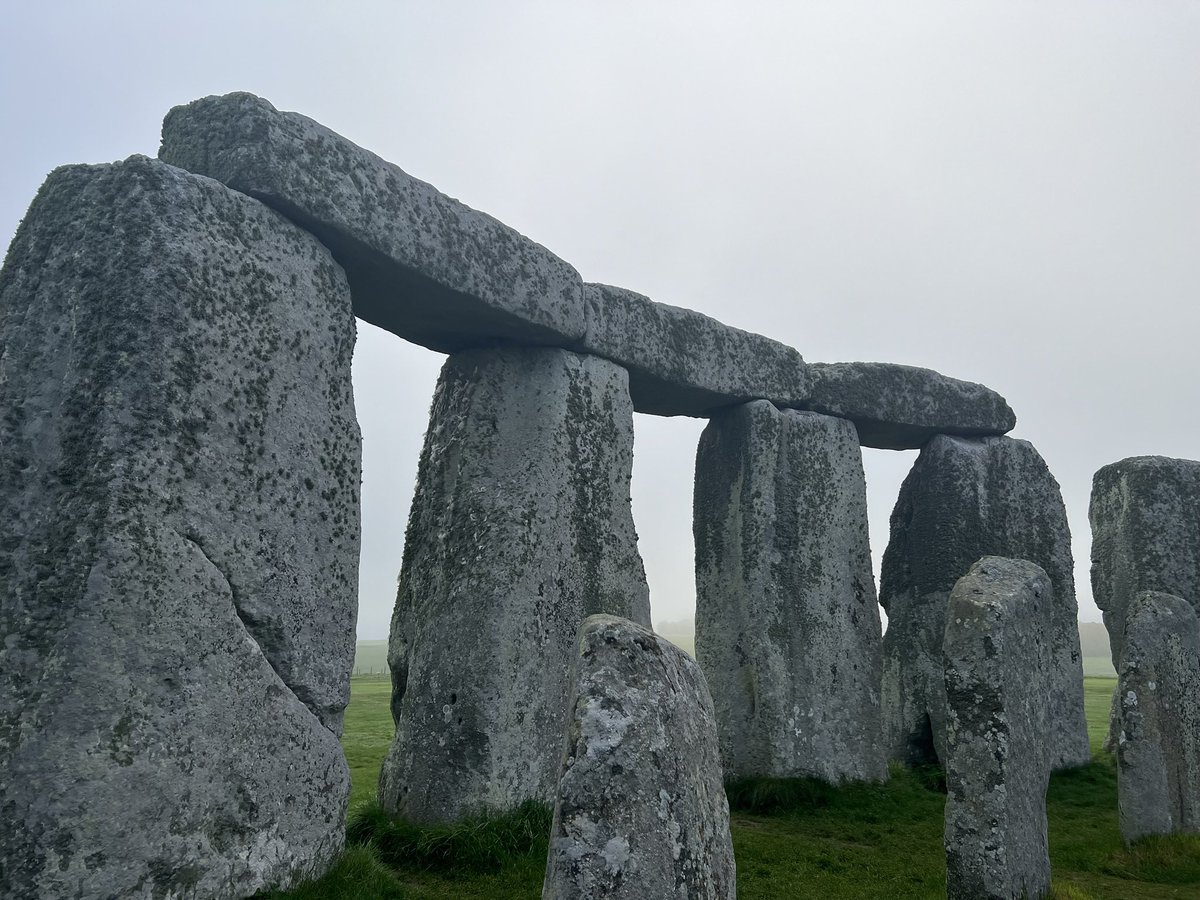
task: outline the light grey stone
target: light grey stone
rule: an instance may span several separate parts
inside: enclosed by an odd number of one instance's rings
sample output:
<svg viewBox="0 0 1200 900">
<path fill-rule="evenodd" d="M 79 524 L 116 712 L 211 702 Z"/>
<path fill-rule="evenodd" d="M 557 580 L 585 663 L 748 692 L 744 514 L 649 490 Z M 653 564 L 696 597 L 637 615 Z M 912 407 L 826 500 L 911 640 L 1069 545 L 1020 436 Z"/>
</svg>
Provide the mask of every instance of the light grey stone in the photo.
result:
<svg viewBox="0 0 1200 900">
<path fill-rule="evenodd" d="M 946 604 L 953 585 L 980 557 L 992 555 L 1033 561 L 1048 573 L 1054 590 L 1051 604 L 1052 706 L 1047 737 L 1055 770 L 1091 761 L 1083 702 L 1083 684 L 1069 528 L 1059 486 L 1035 448 L 1027 442 L 1001 436 L 978 438 L 936 436 L 924 447 L 902 487 L 891 518 L 891 537 L 882 562 L 880 599 L 890 622 L 883 641 L 883 711 L 885 739 L 894 758 L 917 762 L 943 758 L 944 684 L 941 663 Z"/>
<path fill-rule="evenodd" d="M 1108 631 L 1113 664 L 1119 673 L 1127 613 L 1138 591 L 1156 591 L 1183 597 L 1200 611 L 1200 461 L 1148 456 L 1127 458 L 1102 468 L 1094 474 L 1089 513 L 1092 532 L 1091 577 L 1093 595 Z M 1114 691 L 1106 749 L 1116 751 L 1119 732 L 1120 696 Z"/>
<path fill-rule="evenodd" d="M 886 363 L 852 362 L 848 363 L 811 363 L 808 370 L 810 375 L 809 400 L 801 406 L 820 412 L 853 420 L 863 446 L 887 449 L 918 449 L 936 434 L 979 436 L 1005 434 L 1015 427 L 1015 415 L 1003 397 L 985 386 L 948 377 L 930 369 Z"/>
<path fill-rule="evenodd" d="M 1137 594 L 1129 609 L 1124 631 L 1124 649 L 1118 678 L 1119 734 L 1117 745 L 1118 798 L 1121 834 L 1128 843 L 1144 835 L 1200 831 L 1200 619 L 1188 601 L 1172 595 L 1148 591 Z"/>
<path fill-rule="evenodd" d="M 584 622 L 573 667 L 565 751 L 562 760 L 542 900 L 736 900 L 735 865 L 712 704 L 701 670 L 687 654 L 635 623 L 610 616 L 593 616 Z"/>
<path fill-rule="evenodd" d="M 805 364 L 799 352 L 770 338 L 733 328 L 700 313 L 655 302 L 642 295 L 620 288 L 597 284 L 584 285 L 587 328 L 581 349 L 617 362 L 630 371 L 630 389 L 636 411 L 660 415 L 707 416 L 717 410 L 754 399 L 768 399 L 781 406 L 796 406 L 808 396 L 808 381 Z"/>
<path fill-rule="evenodd" d="M 694 524 L 696 548 L 696 653 L 714 696 L 725 772 L 730 776 L 818 777 L 830 782 L 885 778 L 887 758 L 881 732 L 879 696 L 881 627 L 870 557 L 864 476 L 858 438 L 851 422 L 809 412 L 781 411 L 766 401 L 754 401 L 714 417 L 702 435 L 697 456 Z"/>
<path fill-rule="evenodd" d="M 407 535 L 389 651 L 397 732 L 381 775 L 380 800 L 392 811 L 418 821 L 450 821 L 482 809 L 508 809 L 529 798 L 552 803 L 577 629 L 587 614 L 616 613 L 649 625 L 648 593 L 630 508 L 633 426 L 626 371 L 611 362 L 554 348 L 463 351 L 448 358 L 436 389 Z"/>
<path fill-rule="evenodd" d="M 569 344 L 584 336 L 582 280 L 571 266 L 494 218 L 469 208 L 303 115 L 278 111 L 267 101 L 245 92 L 204 98 L 172 110 L 165 119 L 160 157 L 169 163 L 212 178 L 258 198 L 316 234 L 345 269 L 353 292 L 355 314 L 369 322 L 431 349 L 446 351 L 507 341 L 529 344 Z"/>
<path fill-rule="evenodd" d="M 1047 836 L 1046 796 L 1051 768 L 1050 745 L 1046 742 L 1052 685 L 1051 606 L 1052 586 L 1044 570 L 1028 561 L 984 557 L 952 588 L 946 620 L 943 650 L 947 699 L 945 844 L 947 863 L 947 895 L 950 900 L 1032 900 L 1048 895 L 1051 875 Z"/>
<path fill-rule="evenodd" d="M 1148 456 L 1128 458 L 1101 468 L 1094 475 L 1089 514 L 1092 529 L 1091 578 L 1094 599 L 1102 614 L 1109 633 L 1113 664 L 1120 670 L 1125 624 L 1134 597 L 1141 591 L 1155 591 L 1182 597 L 1200 611 L 1200 461 Z"/>
<path fill-rule="evenodd" d="M 351 393 L 350 367 L 355 327 L 345 275 L 316 240 L 251 198 L 157 161 L 135 156 L 121 164 L 59 168 L 47 179 L 17 234 L 0 277 L 0 795 L 0 896 L 38 898 L 232 898 L 322 872 L 341 851 L 350 777 L 338 740 L 353 659 L 358 553 L 359 436 Z"/>
</svg>

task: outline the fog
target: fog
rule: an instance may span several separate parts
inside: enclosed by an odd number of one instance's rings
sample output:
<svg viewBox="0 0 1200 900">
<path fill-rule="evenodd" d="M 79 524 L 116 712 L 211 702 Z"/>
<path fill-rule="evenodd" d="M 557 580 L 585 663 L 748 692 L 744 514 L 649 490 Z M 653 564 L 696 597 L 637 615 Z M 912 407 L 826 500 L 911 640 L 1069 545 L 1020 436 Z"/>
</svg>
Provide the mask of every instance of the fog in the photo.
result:
<svg viewBox="0 0 1200 900">
<path fill-rule="evenodd" d="M 542 3 L 30 3 L 6 11 L 5 53 L 0 57 L 0 112 L 7 127 L 0 181 L 0 240 L 6 246 L 45 174 L 58 164 L 107 161 L 157 151 L 159 123 L 169 107 L 208 94 L 246 89 L 313 118 L 545 245 L 592 280 L 621 285 L 791 344 L 812 361 L 881 360 L 925 366 L 995 388 L 1018 412 L 1016 435 L 1037 445 L 1062 485 L 1072 529 L 1082 619 L 1099 619 L 1088 589 L 1087 499 L 1094 470 L 1137 453 L 1200 458 L 1200 364 L 1192 348 L 1200 325 L 1200 4 L 1081 2 Z M 354 390 L 364 435 L 363 548 L 360 637 L 386 636 L 418 452 L 440 356 L 360 323 Z M 691 474 L 700 420 L 636 418 L 634 508 L 657 621 L 688 616 L 692 610 Z M 896 490 L 916 454 L 865 451 L 873 550 L 881 554 Z"/>
</svg>

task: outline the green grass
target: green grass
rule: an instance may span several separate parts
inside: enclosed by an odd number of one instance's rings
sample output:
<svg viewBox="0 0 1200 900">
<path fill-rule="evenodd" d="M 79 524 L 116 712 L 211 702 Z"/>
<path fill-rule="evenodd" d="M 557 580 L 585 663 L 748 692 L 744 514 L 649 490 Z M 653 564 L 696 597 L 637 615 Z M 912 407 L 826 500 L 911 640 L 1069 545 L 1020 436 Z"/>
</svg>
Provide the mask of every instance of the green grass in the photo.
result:
<svg viewBox="0 0 1200 900">
<path fill-rule="evenodd" d="M 728 785 L 740 900 L 907 898 L 944 898 L 945 892 L 942 829 L 945 797 L 940 773 L 935 767 L 913 771 L 894 765 L 888 783 L 831 786 L 807 779 L 757 779 Z M 535 900 L 540 897 L 550 812 L 534 803 L 506 816 L 479 818 L 452 826 L 424 827 L 392 822 L 372 801 L 379 767 L 392 735 L 387 678 L 354 678 L 344 740 L 353 780 L 348 851 L 336 868 L 321 880 L 299 890 L 269 895 L 276 900 L 347 900 L 479 898 L 483 900 Z M 1047 799 L 1055 900 L 1159 900 L 1200 897 L 1200 835 L 1149 839 L 1125 849 L 1118 833 L 1115 768 L 1111 757 L 1100 752 L 1090 766 L 1053 776 Z M 1105 734 L 1114 679 L 1085 678 L 1085 702 L 1093 751 L 1098 751 Z"/>
</svg>

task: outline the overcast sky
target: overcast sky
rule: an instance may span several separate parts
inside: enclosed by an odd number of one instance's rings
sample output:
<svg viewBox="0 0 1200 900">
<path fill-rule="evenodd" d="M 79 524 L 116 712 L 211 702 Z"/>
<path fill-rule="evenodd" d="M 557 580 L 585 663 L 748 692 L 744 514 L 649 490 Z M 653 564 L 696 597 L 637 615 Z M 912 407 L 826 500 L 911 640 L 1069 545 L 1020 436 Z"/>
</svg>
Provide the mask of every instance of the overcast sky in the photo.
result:
<svg viewBox="0 0 1200 900">
<path fill-rule="evenodd" d="M 1106 463 L 1140 453 L 1200 458 L 1200 34 L 1199 2 L 658 2 L 202 2 L 58 2 L 9 5 L 0 64 L 0 120 L 5 126 L 0 173 L 0 245 L 6 246 L 46 172 L 58 165 L 156 154 L 161 118 L 170 107 L 209 94 L 245 89 L 315 119 L 549 247 L 591 280 L 620 285 L 792 344 L 810 361 L 879 360 L 927 366 L 1004 393 L 1019 416 L 1015 435 L 1035 443 L 1062 485 L 1073 530 L 1081 619 L 1099 619 L 1089 593 L 1087 504 L 1092 472 Z M 385 637 L 427 408 L 442 357 L 360 323 L 354 387 L 364 436 L 361 638 Z M 657 622 L 690 615 L 693 605 L 690 477 L 701 421 L 637 416 L 633 502 Z M 888 514 L 914 454 L 867 450 L 865 456 L 876 561 L 886 543 Z"/>
</svg>

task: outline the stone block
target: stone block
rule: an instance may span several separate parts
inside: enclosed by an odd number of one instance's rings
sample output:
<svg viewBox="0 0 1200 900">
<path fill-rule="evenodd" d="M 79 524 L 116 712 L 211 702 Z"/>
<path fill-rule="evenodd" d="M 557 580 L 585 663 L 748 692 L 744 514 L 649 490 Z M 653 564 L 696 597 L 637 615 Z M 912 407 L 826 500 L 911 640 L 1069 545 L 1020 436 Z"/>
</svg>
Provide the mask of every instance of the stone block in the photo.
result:
<svg viewBox="0 0 1200 900">
<path fill-rule="evenodd" d="M 633 424 L 626 371 L 609 361 L 556 348 L 461 351 L 448 357 L 436 389 L 409 522 L 389 651 L 397 732 L 381 774 L 380 799 L 388 810 L 417 821 L 452 821 L 484 809 L 505 810 L 531 799 L 553 802 L 576 633 L 586 615 L 611 612 L 649 625 L 648 591 L 632 519 L 629 489 L 632 466 Z"/>
<path fill-rule="evenodd" d="M 664 415 L 708 416 L 723 408 L 758 399 L 769 400 L 781 406 L 795 406 L 808 395 L 806 366 L 799 352 L 770 338 L 733 328 L 698 312 L 651 301 L 645 296 L 620 288 L 597 284 L 584 285 L 587 328 L 581 349 L 619 363 L 630 371 L 630 389 L 636 412 Z"/>
<path fill-rule="evenodd" d="M 568 345 L 584 336 L 582 280 L 571 266 L 506 225 L 455 200 L 305 116 L 276 110 L 269 102 L 246 92 L 204 98 L 171 110 L 164 122 L 160 157 L 166 162 L 216 179 L 271 206 L 320 237 L 346 271 L 352 289 L 355 314 L 374 325 L 429 348 L 445 352 L 498 343 Z"/>
<path fill-rule="evenodd" d="M 758 400 L 713 417 L 702 435 L 697 456 L 694 527 L 696 543 L 696 649 L 715 702 L 725 770 L 730 777 L 816 777 L 831 782 L 885 779 L 887 757 L 882 739 L 879 698 L 881 631 L 869 546 L 864 475 L 858 439 L 851 422 L 808 412 L 782 410 Z"/>
<path fill-rule="evenodd" d="M 808 400 L 800 406 L 826 414 L 849 419 L 854 422 L 863 446 L 886 449 L 918 449 L 936 435 L 982 436 L 1005 434 L 1015 427 L 1015 415 L 1003 397 L 985 386 L 952 378 L 929 369 L 888 363 L 809 363 L 810 386 Z"/>
<path fill-rule="evenodd" d="M 238 898 L 322 872 L 342 850 L 350 775 L 338 741 L 355 647 L 359 521 L 360 446 L 349 373 L 356 329 L 344 272 L 316 240 L 254 199 L 154 160 L 136 156 L 120 164 L 64 167 L 50 175 L 17 233 L 0 279 L 0 668 L 0 896 L 81 898 Z"/>
<path fill-rule="evenodd" d="M 697 664 L 684 652 L 635 623 L 609 616 L 593 616 L 583 623 L 573 670 L 569 712 L 542 900 L 736 900 L 735 865 L 711 699 Z"/>
<path fill-rule="evenodd" d="M 1118 800 L 1121 833 L 1127 843 L 1149 834 L 1200 832 L 1200 618 L 1187 600 L 1163 593 L 1146 591 L 1138 593 L 1129 609 L 1125 626 L 1123 654 L 1118 672 L 1119 730 L 1117 745 Z"/>
<path fill-rule="evenodd" d="M 1051 873 L 1048 851 L 1046 801 L 1053 747 L 1046 742 L 1052 686 L 1051 608 L 1052 587 L 1044 570 L 1026 561 L 986 557 L 975 565 L 952 589 L 945 625 L 943 656 L 947 700 L 945 845 L 947 861 L 947 897 L 951 900 L 1035 900 L 1049 894 Z"/>
<path fill-rule="evenodd" d="M 1053 748 L 1052 765 L 1056 769 L 1088 763 L 1090 754 L 1083 703 L 1083 684 L 1069 527 L 1059 485 L 1034 447 L 1027 442 L 1001 436 L 978 438 L 937 436 L 924 447 L 902 488 L 891 518 L 891 537 L 882 561 L 880 600 L 890 620 L 883 642 L 883 710 L 885 739 L 894 758 L 917 762 L 943 759 L 944 695 L 941 648 L 948 597 L 954 585 L 980 558 L 990 555 L 1029 560 L 1045 569 L 1051 580 L 1052 709 L 1046 739 Z"/>
</svg>

